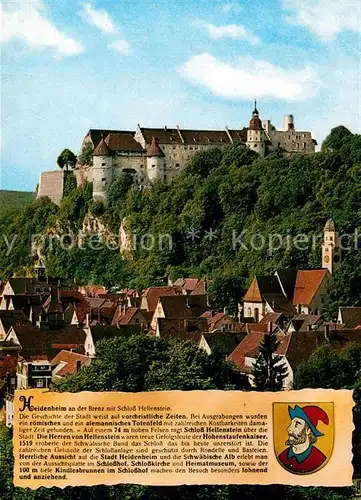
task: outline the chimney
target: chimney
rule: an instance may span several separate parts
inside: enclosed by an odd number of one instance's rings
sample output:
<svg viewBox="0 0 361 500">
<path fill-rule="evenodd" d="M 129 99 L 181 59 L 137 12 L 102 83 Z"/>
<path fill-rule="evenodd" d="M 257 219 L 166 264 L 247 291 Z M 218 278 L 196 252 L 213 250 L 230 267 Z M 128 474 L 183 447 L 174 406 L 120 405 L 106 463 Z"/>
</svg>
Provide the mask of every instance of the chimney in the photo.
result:
<svg viewBox="0 0 361 500">
<path fill-rule="evenodd" d="M 267 326 L 267 332 L 270 333 L 272 332 L 272 322 L 270 321 L 268 321 Z"/>
<path fill-rule="evenodd" d="M 81 362 L 80 360 L 76 360 L 76 372 L 78 372 L 81 368 Z"/>
<path fill-rule="evenodd" d="M 272 308 L 274 311 L 275 305 L 275 301 L 272 301 Z"/>
<path fill-rule="evenodd" d="M 329 333 L 329 326 L 328 324 L 324 324 L 324 336 L 327 342 L 331 341 L 330 340 Z"/>
<path fill-rule="evenodd" d="M 210 298 L 208 293 L 206 293 L 206 304 L 207 308 L 210 308 L 211 306 Z"/>
<path fill-rule="evenodd" d="M 312 326 L 313 325 L 309 324 L 307 326 L 307 331 L 312 331 Z"/>
</svg>

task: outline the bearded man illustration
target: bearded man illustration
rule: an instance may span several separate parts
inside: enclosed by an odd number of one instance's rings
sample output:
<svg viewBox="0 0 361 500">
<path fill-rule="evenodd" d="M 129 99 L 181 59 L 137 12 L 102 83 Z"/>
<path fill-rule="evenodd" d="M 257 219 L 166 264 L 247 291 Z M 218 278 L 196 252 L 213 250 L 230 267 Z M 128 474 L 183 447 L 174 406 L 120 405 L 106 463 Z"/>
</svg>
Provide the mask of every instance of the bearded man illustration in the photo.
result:
<svg viewBox="0 0 361 500">
<path fill-rule="evenodd" d="M 291 472 L 301 474 L 305 474 L 313 472 L 320 468 L 326 460 L 326 456 L 315 445 L 318 439 L 325 435 L 317 429 L 319 421 L 323 422 L 325 425 L 329 425 L 329 418 L 326 412 L 321 408 L 317 406 L 307 406 L 301 407 L 297 405 L 293 408 L 287 407 L 291 422 L 287 429 L 288 434 L 288 438 L 285 444 L 289 446 L 278 455 L 278 459 L 285 468 Z"/>
</svg>

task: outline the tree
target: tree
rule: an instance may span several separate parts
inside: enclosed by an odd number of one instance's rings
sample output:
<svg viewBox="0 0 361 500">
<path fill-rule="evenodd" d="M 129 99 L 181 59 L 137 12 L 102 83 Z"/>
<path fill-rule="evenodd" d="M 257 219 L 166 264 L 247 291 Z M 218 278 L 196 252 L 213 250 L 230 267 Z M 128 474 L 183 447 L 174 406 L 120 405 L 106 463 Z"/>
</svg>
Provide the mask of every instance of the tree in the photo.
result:
<svg viewBox="0 0 361 500">
<path fill-rule="evenodd" d="M 55 389 L 61 391 L 78 392 L 83 390 L 108 391 L 114 390 L 128 392 L 177 389 L 182 390 L 207 389 L 244 389 L 243 379 L 239 377 L 231 365 L 222 360 L 209 356 L 198 348 L 193 342 L 167 341 L 143 334 L 137 334 L 126 337 L 122 336 L 111 339 L 102 340 L 97 345 L 97 357 L 90 366 L 83 369 L 74 375 L 56 384 Z"/>
<path fill-rule="evenodd" d="M 280 342 L 274 333 L 265 333 L 262 341 L 259 347 L 259 354 L 252 369 L 253 380 L 256 390 L 261 391 L 278 391 L 282 389 L 284 380 L 287 376 L 288 370 L 280 355 L 276 354 L 277 349 L 280 344 Z"/>
<path fill-rule="evenodd" d="M 79 161 L 80 165 L 92 165 L 92 156 L 94 148 L 92 144 L 93 143 L 88 142 L 83 148 L 80 155 L 79 156 Z"/>
<path fill-rule="evenodd" d="M 328 151 L 335 152 L 340 151 L 344 144 L 349 142 L 353 135 L 346 127 L 341 125 L 333 128 L 330 133 L 323 142 L 321 147 L 322 151 Z"/>
<path fill-rule="evenodd" d="M 74 168 L 76 163 L 77 159 L 76 155 L 70 150 L 68 149 L 64 149 L 58 157 L 57 162 L 57 163 L 61 169 L 66 169 L 64 170 L 72 169 Z"/>
<path fill-rule="evenodd" d="M 246 289 L 244 279 L 237 276 L 217 276 L 212 283 L 209 290 L 213 296 L 212 303 L 213 307 L 218 310 L 223 310 L 225 307 L 229 314 L 237 315 L 237 306 L 241 299 L 242 295 Z"/>
<path fill-rule="evenodd" d="M 354 399 L 356 404 L 354 410 L 354 420 L 355 430 L 353 434 L 353 452 L 354 456 L 353 463 L 355 472 L 359 475 L 361 474 L 361 345 L 351 344 L 341 350 L 337 350 L 330 346 L 323 346 L 317 349 L 306 362 L 302 363 L 295 372 L 294 389 L 313 388 L 354 389 Z"/>
</svg>

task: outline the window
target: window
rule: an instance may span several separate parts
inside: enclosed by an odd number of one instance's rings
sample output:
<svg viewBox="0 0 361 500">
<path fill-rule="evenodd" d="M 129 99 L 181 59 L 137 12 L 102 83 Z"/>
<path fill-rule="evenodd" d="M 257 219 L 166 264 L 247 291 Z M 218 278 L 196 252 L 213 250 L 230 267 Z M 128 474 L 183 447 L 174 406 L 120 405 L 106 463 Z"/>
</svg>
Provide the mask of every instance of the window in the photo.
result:
<svg viewBox="0 0 361 500">
<path fill-rule="evenodd" d="M 154 164 L 153 163 L 152 168 L 155 168 L 157 166 Z"/>
<path fill-rule="evenodd" d="M 177 168 L 179 168 L 180 164 L 179 166 L 179 163 L 176 163 L 175 166 Z"/>
<path fill-rule="evenodd" d="M 40 379 L 36 381 L 36 387 L 42 388 L 43 386 L 44 388 L 43 382 L 43 381 L 44 380 Z"/>
<path fill-rule="evenodd" d="M 106 181 L 106 178 L 103 178 L 101 179 L 103 183 L 104 182 Z"/>
<path fill-rule="evenodd" d="M 106 163 L 103 163 L 100 165 L 105 166 L 106 166 Z"/>
</svg>

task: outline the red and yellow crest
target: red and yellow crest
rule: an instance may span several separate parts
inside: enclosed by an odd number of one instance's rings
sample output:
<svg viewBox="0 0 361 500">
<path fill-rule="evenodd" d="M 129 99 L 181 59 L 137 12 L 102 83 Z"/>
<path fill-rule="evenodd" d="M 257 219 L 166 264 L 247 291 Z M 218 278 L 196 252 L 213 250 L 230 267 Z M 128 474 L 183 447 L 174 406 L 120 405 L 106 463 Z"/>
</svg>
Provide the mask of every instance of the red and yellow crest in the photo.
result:
<svg viewBox="0 0 361 500">
<path fill-rule="evenodd" d="M 326 465 L 332 454 L 334 443 L 334 404 L 330 402 L 314 403 L 273 403 L 273 437 L 275 454 L 280 465 L 289 472 L 296 474 L 308 474 L 315 473 Z"/>
</svg>

